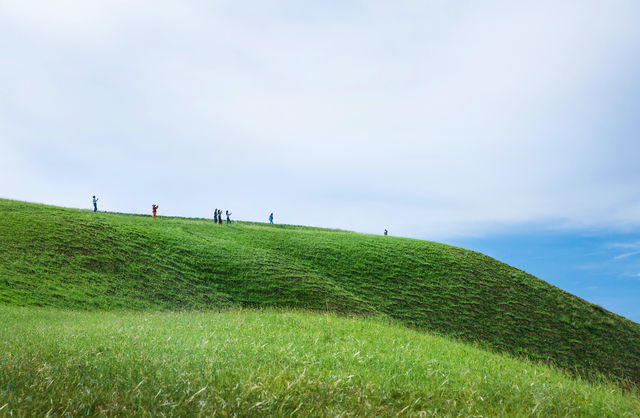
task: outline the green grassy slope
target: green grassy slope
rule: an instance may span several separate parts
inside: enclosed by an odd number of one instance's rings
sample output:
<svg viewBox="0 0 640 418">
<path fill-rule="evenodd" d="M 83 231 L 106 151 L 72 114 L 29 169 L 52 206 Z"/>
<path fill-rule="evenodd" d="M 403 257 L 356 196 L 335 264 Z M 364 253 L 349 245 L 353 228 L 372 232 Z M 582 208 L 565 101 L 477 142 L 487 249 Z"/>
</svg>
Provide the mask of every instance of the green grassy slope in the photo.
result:
<svg viewBox="0 0 640 418">
<path fill-rule="evenodd" d="M 470 345 L 382 321 L 339 317 L 329 314 L 248 310 L 227 310 L 223 312 L 149 312 L 61 311 L 49 308 L 0 307 L 0 340 L 3 344 L 0 365 L 0 415 L 29 416 L 266 416 L 346 416 L 515 416 L 583 416 L 606 417 L 638 416 L 640 397 L 635 387 L 624 389 L 614 383 L 579 380 L 547 366 L 492 353 Z"/>
<path fill-rule="evenodd" d="M 481 254 L 433 242 L 310 228 L 241 223 L 219 226 L 208 220 L 169 218 L 99 213 L 0 200 L 0 303 L 10 305 L 32 305 L 79 309 L 205 309 L 233 306 L 264 307 L 279 306 L 350 313 L 382 314 L 409 325 L 479 342 L 493 348 L 536 359 L 550 359 L 558 365 L 586 373 L 603 372 L 640 382 L 640 326 L 558 289 L 530 275 Z"/>
</svg>

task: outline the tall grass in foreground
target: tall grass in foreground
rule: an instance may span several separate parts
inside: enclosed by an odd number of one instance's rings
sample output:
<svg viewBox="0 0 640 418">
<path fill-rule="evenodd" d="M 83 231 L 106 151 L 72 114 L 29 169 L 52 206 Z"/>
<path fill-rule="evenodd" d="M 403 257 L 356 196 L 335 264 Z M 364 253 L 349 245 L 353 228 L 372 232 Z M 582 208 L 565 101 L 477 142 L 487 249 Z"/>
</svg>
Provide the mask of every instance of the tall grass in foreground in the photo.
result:
<svg viewBox="0 0 640 418">
<path fill-rule="evenodd" d="M 59 415 L 263 415 L 395 415 L 542 415 L 637 416 L 640 412 L 640 396 L 632 387 L 625 390 L 613 383 L 580 381 L 552 368 L 482 350 L 466 344 L 377 321 L 298 312 L 238 310 L 221 312 L 151 313 L 77 312 L 37 308 L 0 307 L 0 414 L 26 416 L 50 414 Z"/>
</svg>

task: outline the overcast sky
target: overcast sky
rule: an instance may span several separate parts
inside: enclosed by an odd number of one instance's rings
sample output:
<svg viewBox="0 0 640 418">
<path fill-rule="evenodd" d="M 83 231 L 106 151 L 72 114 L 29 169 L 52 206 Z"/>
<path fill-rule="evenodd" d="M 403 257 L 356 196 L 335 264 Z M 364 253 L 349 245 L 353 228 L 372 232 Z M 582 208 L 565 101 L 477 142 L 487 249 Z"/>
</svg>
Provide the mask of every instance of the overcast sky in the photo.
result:
<svg viewBox="0 0 640 418">
<path fill-rule="evenodd" d="M 640 139 L 640 1 L 449 2 L 445 1 L 128 1 L 0 0 L 0 196 L 72 207 L 90 208 L 92 194 L 98 194 L 100 210 L 149 213 L 152 203 L 160 204 L 160 214 L 208 217 L 216 207 L 231 210 L 235 219 L 266 221 L 269 212 L 275 212 L 276 222 L 334 227 L 379 234 L 386 227 L 392 234 L 444 241 L 489 237 L 517 229 L 632 232 L 640 227 Z"/>
<path fill-rule="evenodd" d="M 634 227 L 640 224 L 639 116 L 640 112 L 640 3 L 633 1 L 517 2 L 259 1 L 244 3 L 233 1 L 24 1 L 0 1 L 0 194 L 6 197 L 78 207 L 89 207 L 91 194 L 99 195 L 102 210 L 146 212 L 157 202 L 165 215 L 208 216 L 216 206 L 232 210 L 236 218 L 263 221 L 272 210 L 280 222 L 337 227 L 376 233 L 386 228 L 398 235 L 437 239 L 483 234 L 523 223 L 548 222 L 565 227 L 595 226 Z"/>
</svg>

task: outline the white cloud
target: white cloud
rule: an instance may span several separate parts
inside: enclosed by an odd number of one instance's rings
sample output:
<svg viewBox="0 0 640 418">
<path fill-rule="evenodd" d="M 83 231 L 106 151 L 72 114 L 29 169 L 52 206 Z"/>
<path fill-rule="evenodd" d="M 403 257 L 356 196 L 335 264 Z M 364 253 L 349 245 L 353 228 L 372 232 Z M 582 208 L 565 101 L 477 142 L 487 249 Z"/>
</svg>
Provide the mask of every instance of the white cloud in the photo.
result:
<svg viewBox="0 0 640 418">
<path fill-rule="evenodd" d="M 614 257 L 614 260 L 620 260 L 634 256 L 639 255 L 640 253 L 640 251 L 630 251 L 632 252 L 628 252 L 620 254 Z"/>
<path fill-rule="evenodd" d="M 636 250 L 634 249 L 640 250 L 640 241 L 634 241 L 630 242 L 614 242 L 607 245 L 607 248 L 612 249 L 617 249 Z"/>
<path fill-rule="evenodd" d="M 240 7 L 234 2 L 92 2 L 0 1 L 0 36 L 8 46 L 0 56 L 1 97 L 0 146 L 11 151 L 13 179 L 0 184 L 4 196 L 82 206 L 92 193 L 109 194 L 102 201 L 113 210 L 145 211 L 150 200 L 165 200 L 164 208 L 177 214 L 199 215 L 220 203 L 233 208 L 237 217 L 257 219 L 274 209 L 283 221 L 377 232 L 386 227 L 396 234 L 435 238 L 478 234 L 518 223 L 548 221 L 567 226 L 637 226 L 640 222 L 639 174 L 633 157 L 639 150 L 636 116 L 629 109 L 639 107 L 637 78 L 640 32 L 635 21 L 639 7 L 633 2 L 539 2 L 527 5 L 484 4 L 467 6 L 417 2 L 329 2 L 303 8 L 291 1 Z"/>
</svg>

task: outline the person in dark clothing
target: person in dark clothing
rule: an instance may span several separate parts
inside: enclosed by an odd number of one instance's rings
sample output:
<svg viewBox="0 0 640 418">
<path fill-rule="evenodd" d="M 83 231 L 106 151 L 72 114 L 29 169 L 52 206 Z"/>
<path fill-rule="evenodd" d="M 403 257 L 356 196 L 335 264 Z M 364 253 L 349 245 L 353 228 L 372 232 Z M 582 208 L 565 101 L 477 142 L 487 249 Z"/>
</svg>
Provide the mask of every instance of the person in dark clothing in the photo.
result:
<svg viewBox="0 0 640 418">
<path fill-rule="evenodd" d="M 214 223 L 217 223 L 218 210 L 217 207 L 214 211 L 214 218 L 213 216 Z"/>
<path fill-rule="evenodd" d="M 384 235 L 387 236 L 388 234 L 388 232 L 386 228 L 384 231 Z"/>
<path fill-rule="evenodd" d="M 269 223 L 272 224 L 274 223 L 273 220 L 274 217 L 272 212 L 269 216 Z"/>
<path fill-rule="evenodd" d="M 94 212 L 97 212 L 97 202 L 99 199 L 94 196 L 93 195 L 92 203 L 93 201 Z"/>
<path fill-rule="evenodd" d="M 226 211 L 226 218 L 227 224 L 230 224 L 231 222 L 230 217 L 232 213 L 227 210 Z"/>
<path fill-rule="evenodd" d="M 219 210 L 218 211 L 218 224 L 221 225 L 222 225 L 222 219 L 221 215 L 222 211 L 221 209 Z"/>
</svg>

